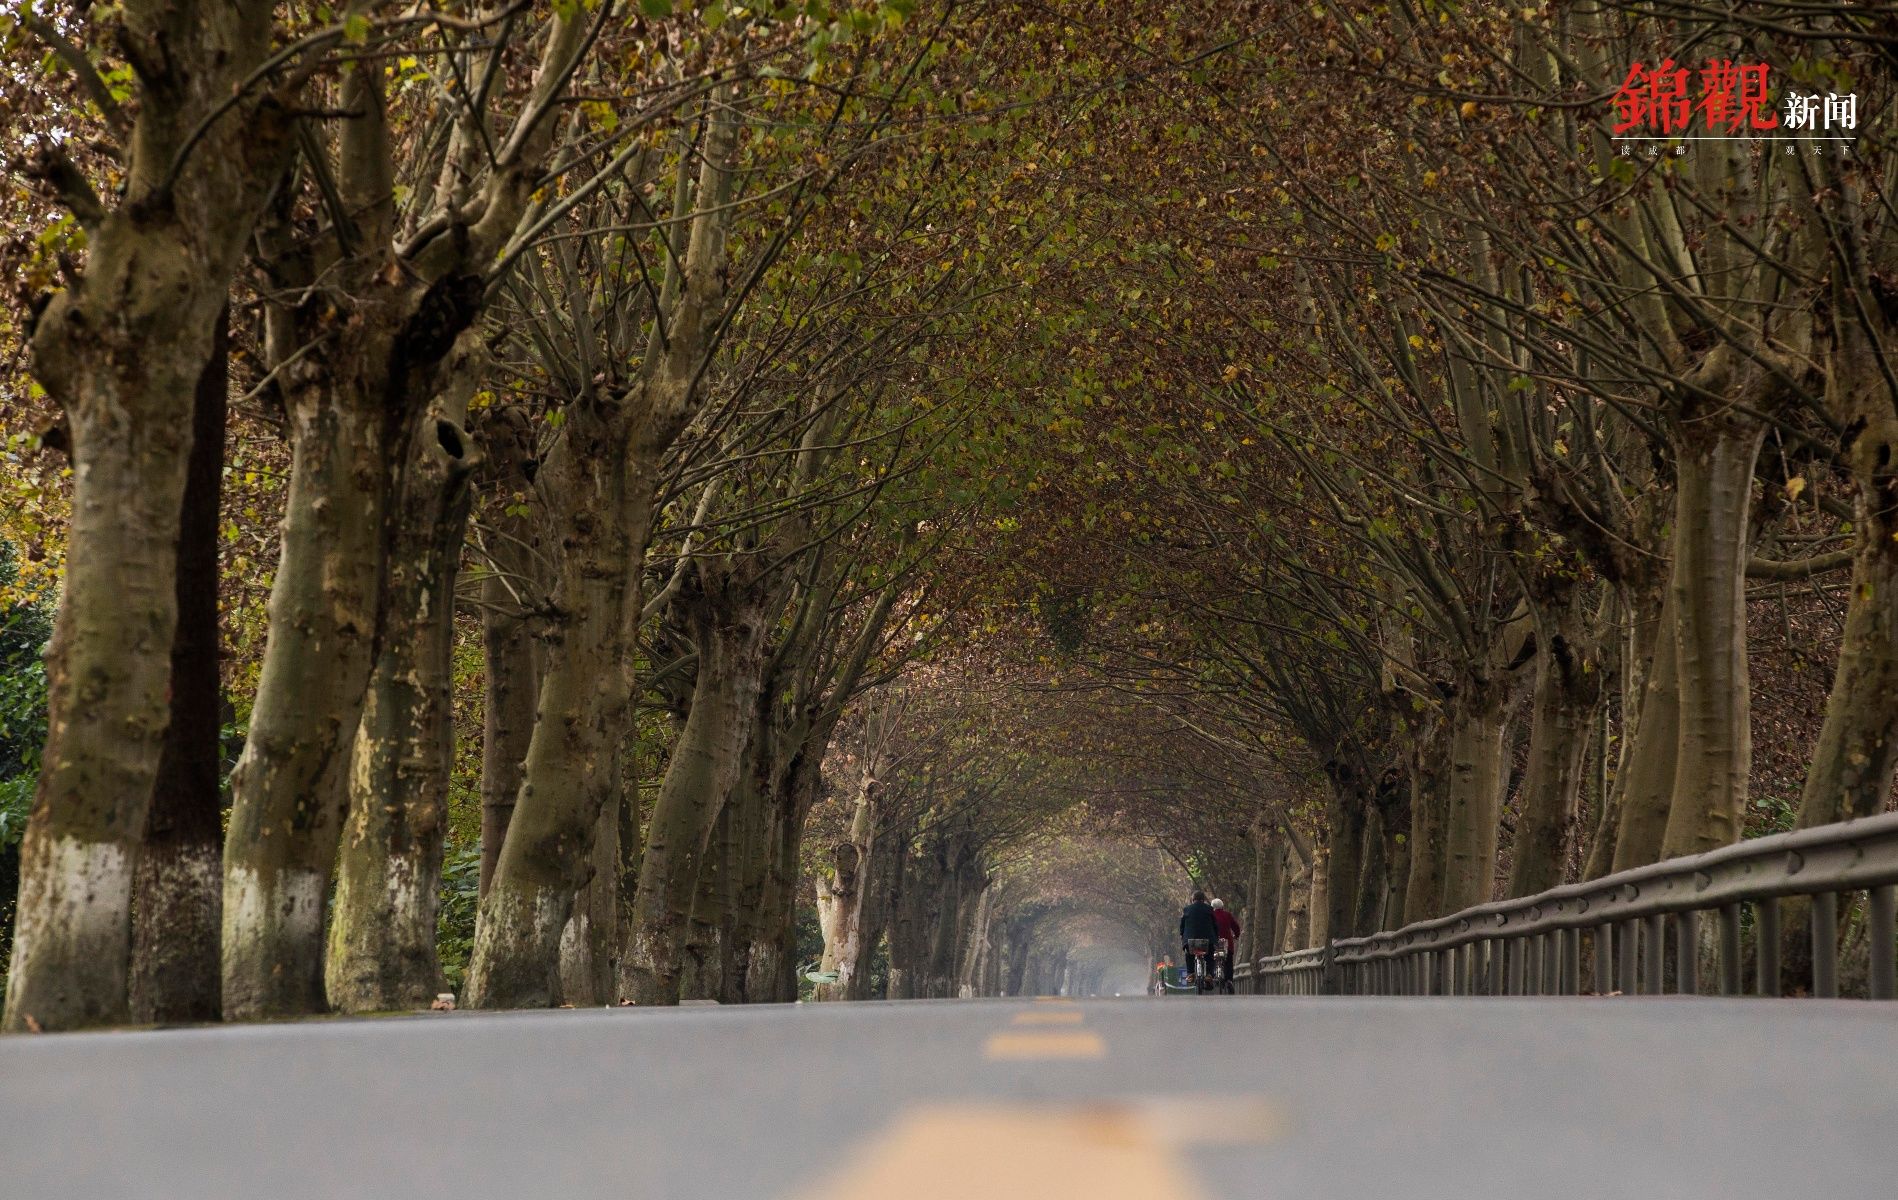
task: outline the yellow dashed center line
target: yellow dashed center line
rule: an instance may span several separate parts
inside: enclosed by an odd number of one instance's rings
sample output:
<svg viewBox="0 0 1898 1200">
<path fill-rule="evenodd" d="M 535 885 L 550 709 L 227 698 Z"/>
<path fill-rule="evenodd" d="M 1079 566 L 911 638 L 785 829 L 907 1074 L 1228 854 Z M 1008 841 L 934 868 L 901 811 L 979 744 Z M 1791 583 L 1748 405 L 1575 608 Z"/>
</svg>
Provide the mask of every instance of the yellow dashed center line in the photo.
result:
<svg viewBox="0 0 1898 1200">
<path fill-rule="evenodd" d="M 984 1058 L 990 1061 L 1073 1060 L 1098 1059 L 1104 1055 L 1104 1044 L 1099 1035 L 1085 1029 L 1071 1028 L 1056 1030 L 1018 1029 L 996 1032 L 988 1038 L 984 1047 Z M 1013 1027 L 1080 1026 L 1084 1021 L 1084 1011 L 1065 997 L 1035 997 L 1042 1003 L 1014 1014 L 1010 1022 Z"/>
<path fill-rule="evenodd" d="M 992 1035 L 985 1044 L 984 1057 L 991 1061 L 1011 1061 L 1053 1059 L 1095 1059 L 1104 1056 L 1104 1044 L 1098 1034 L 1084 1030 L 1042 1032 L 1003 1032 Z"/>
<path fill-rule="evenodd" d="M 1092 1200 L 1147 1200 L 1156 1195 L 1189 1200 L 1205 1195 L 1190 1180 L 1188 1148 L 1211 1143 L 1240 1145 L 1272 1140 L 1281 1126 L 1275 1109 L 1253 1098 L 1155 1098 L 1064 1108 L 1014 1103 L 934 1105 L 913 1109 L 843 1164 L 834 1175 L 799 1193 L 802 1200 L 1046 1200 L 1050 1197 L 1085 1196 Z M 1015 1011 L 1008 1028 L 988 1036 L 983 1055 L 988 1061 L 1086 1060 L 1104 1057 L 1101 1035 L 1084 1028 L 1085 1011 L 1074 1006 Z M 1059 1004 L 1066 998 L 1040 998 Z"/>
<path fill-rule="evenodd" d="M 1016 1014 L 1010 1023 L 1017 1026 L 1028 1025 L 1057 1025 L 1080 1024 L 1083 1020 L 1083 1013 L 1077 1009 L 1032 1009 Z"/>
<path fill-rule="evenodd" d="M 1158 1097 L 1063 1108 L 1015 1103 L 931 1105 L 912 1110 L 843 1163 L 834 1175 L 798 1193 L 800 1200 L 1040 1200 L 1073 1196 L 1096 1200 L 1195 1200 L 1205 1194 L 1192 1179 L 1190 1153 L 1200 1145 L 1259 1145 L 1279 1138 L 1285 1126 L 1277 1109 L 1260 1097 Z"/>
<path fill-rule="evenodd" d="M 1014 1200 L 1018 1198 L 1085 1197 L 1094 1200 L 1164 1196 L 1187 1200 L 1200 1194 L 1182 1177 L 1182 1165 L 1148 1123 L 1113 1112 L 1050 1112 L 1033 1108 L 998 1106 L 975 1108 L 927 1108 L 912 1112 L 825 1185 L 803 1194 L 811 1200 Z"/>
</svg>

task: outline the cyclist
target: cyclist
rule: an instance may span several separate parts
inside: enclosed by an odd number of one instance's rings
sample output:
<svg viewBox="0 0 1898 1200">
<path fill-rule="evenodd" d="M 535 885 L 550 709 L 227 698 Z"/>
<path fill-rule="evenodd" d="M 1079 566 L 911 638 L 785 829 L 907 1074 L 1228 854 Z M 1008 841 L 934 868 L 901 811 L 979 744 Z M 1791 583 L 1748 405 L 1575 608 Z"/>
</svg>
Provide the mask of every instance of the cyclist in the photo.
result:
<svg viewBox="0 0 1898 1200">
<path fill-rule="evenodd" d="M 1226 952 L 1223 973 L 1224 982 L 1231 985 L 1233 978 L 1233 967 L 1236 957 L 1237 944 L 1241 931 L 1240 924 L 1227 907 L 1222 899 L 1215 898 L 1210 902 L 1219 937 L 1225 944 Z"/>
<path fill-rule="evenodd" d="M 1180 922 L 1180 934 L 1186 954 L 1185 962 L 1192 963 L 1192 943 L 1197 940 L 1203 943 L 1203 951 L 1209 958 L 1212 944 L 1219 936 L 1219 930 L 1213 907 L 1208 902 L 1204 892 L 1195 890 L 1192 894 L 1191 900 L 1183 910 Z"/>
</svg>

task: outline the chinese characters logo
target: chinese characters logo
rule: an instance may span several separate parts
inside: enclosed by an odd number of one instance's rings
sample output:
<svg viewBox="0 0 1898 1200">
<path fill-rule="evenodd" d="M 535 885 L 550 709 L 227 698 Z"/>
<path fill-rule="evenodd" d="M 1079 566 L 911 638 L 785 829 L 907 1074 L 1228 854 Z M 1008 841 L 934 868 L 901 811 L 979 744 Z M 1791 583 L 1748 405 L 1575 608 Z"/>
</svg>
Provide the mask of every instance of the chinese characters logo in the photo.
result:
<svg viewBox="0 0 1898 1200">
<path fill-rule="evenodd" d="M 1612 99 L 1617 120 L 1611 131 L 1616 138 L 1660 138 L 1701 136 L 1755 138 L 1777 130 L 1823 132 L 1857 128 L 1857 94 L 1814 94 L 1787 91 L 1777 108 L 1771 100 L 1770 65 L 1711 59 L 1696 71 L 1667 56 L 1654 66 L 1635 61 Z"/>
</svg>

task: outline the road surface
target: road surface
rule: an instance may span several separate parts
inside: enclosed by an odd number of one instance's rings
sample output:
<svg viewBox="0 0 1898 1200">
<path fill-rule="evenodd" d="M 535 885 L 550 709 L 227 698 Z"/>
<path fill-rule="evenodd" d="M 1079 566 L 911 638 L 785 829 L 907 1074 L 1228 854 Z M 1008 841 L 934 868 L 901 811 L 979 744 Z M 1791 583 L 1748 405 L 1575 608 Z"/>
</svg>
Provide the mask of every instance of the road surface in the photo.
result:
<svg viewBox="0 0 1898 1200">
<path fill-rule="evenodd" d="M 922 1200 L 1191 1198 L 1615 1200 L 1888 1200 L 1898 1193 L 1898 1006 L 1846 1002 L 1598 999 L 1474 1000 L 1213 997 L 1062 1002 L 986 1001 L 443 1015 L 237 1027 L 0 1039 L 0 1194 L 15 1200 L 373 1200 L 725 1200 Z"/>
</svg>

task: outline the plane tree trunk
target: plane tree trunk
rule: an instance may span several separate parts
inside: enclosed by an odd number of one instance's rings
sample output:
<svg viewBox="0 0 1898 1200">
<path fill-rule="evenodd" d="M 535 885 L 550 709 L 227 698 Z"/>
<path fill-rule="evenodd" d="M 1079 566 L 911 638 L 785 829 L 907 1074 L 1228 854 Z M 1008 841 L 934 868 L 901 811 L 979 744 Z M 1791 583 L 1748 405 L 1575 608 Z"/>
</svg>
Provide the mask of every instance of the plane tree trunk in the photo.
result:
<svg viewBox="0 0 1898 1200">
<path fill-rule="evenodd" d="M 442 440 L 427 408 L 442 381 L 440 367 L 481 309 L 486 283 L 454 262 L 432 271 L 396 261 L 393 159 L 379 67 L 358 64 L 345 69 L 340 92 L 352 112 L 337 136 L 336 191 L 354 218 L 355 232 L 322 256 L 300 242 L 289 193 L 264 237 L 266 267 L 280 296 L 295 297 L 267 308 L 267 341 L 290 432 L 292 463 L 278 566 L 269 601 L 269 631 L 246 746 L 232 780 L 233 800 L 224 858 L 223 997 L 226 1018 L 250 1019 L 320 1012 L 325 1005 L 323 916 L 348 798 L 347 776 L 370 677 L 389 621 L 406 622 L 412 615 L 381 606 L 397 540 L 408 536 L 396 491 L 418 445 Z M 466 435 L 455 425 L 453 459 L 469 456 Z"/>
<path fill-rule="evenodd" d="M 532 734 L 539 686 L 530 609 L 543 599 L 538 550 L 543 513 L 537 513 L 533 485 L 540 468 L 528 418 L 517 405 L 495 405 L 485 410 L 478 432 L 483 446 L 483 468 L 477 475 L 486 503 L 491 534 L 486 541 L 487 563 L 481 586 L 483 662 L 483 735 L 480 790 L 482 804 L 479 891 L 485 897 L 511 819 Z"/>
<path fill-rule="evenodd" d="M 637 380 L 622 393 L 585 395 L 569 405 L 558 526 L 563 535 L 553 602 L 566 616 L 549 635 L 534 727 L 508 832 L 479 912 L 467 989 L 470 1007 L 545 1006 L 557 985 L 559 939 L 586 875 L 591 836 L 609 787 L 605 775 L 632 696 L 631 651 L 641 613 L 640 581 L 663 459 L 704 399 L 700 380 L 724 315 L 732 174 L 737 142 L 736 119 L 723 109 L 711 121 L 698 169 L 697 204 L 675 273 L 663 290 L 670 340 L 653 337 Z M 680 163 L 677 192 L 682 210 L 691 199 L 690 164 Z M 628 937 L 653 918 L 649 912 L 629 917 Z M 642 969 L 622 951 L 619 976 Z"/>
<path fill-rule="evenodd" d="M 1671 802 L 1660 851 L 1665 858 L 1704 852 L 1738 841 L 1743 829 L 1751 762 L 1750 713 L 1746 631 L 1745 570 L 1750 548 L 1751 482 L 1765 427 L 1754 419 L 1728 420 L 1710 415 L 1676 437 L 1678 481 L 1672 593 L 1674 604 L 1679 733 Z"/>
<path fill-rule="evenodd" d="M 680 999 L 685 1000 L 721 999 L 727 955 L 726 936 L 730 926 L 731 878 L 733 868 L 732 803 L 721 804 L 704 854 L 699 864 L 696 890 L 681 946 L 680 967 Z"/>
<path fill-rule="evenodd" d="M 1898 418 L 1893 395 L 1878 364 L 1898 342 L 1882 316 L 1873 312 L 1860 319 L 1875 323 L 1880 335 L 1876 339 L 1856 322 L 1843 322 L 1827 367 L 1832 410 L 1848 431 L 1844 451 L 1854 485 L 1854 554 L 1845 626 L 1825 717 L 1804 786 L 1797 824 L 1807 827 L 1879 813 L 1890 795 L 1894 766 L 1898 764 Z"/>
<path fill-rule="evenodd" d="M 408 447 L 395 494 L 403 517 L 394 530 L 380 604 L 383 628 L 354 743 L 346 787 L 348 804 L 325 965 L 327 999 L 340 1012 L 367 1012 L 425 1007 L 445 986 L 437 948 L 437 915 L 454 736 L 451 688 L 455 584 L 470 501 L 469 477 L 480 456 L 463 427 L 467 400 L 476 383 L 478 347 L 464 334 L 448 389 L 423 417 L 423 432 Z"/>
<path fill-rule="evenodd" d="M 1521 811 L 1516 830 L 1507 894 L 1515 897 L 1537 894 L 1562 883 L 1579 834 L 1584 761 L 1596 711 L 1601 701 L 1601 668 L 1577 608 L 1579 598 L 1563 585 L 1561 591 L 1537 604 L 1538 643 L 1536 675 L 1531 704 L 1531 725 Z"/>
<path fill-rule="evenodd" d="M 235 268 L 268 190 L 280 175 L 293 125 L 283 95 L 243 85 L 271 54 L 274 5 L 180 0 L 168 5 L 133 4 L 124 11 L 122 46 L 140 57 L 131 122 L 120 163 L 118 202 L 108 210 L 57 147 L 43 147 L 35 166 L 89 235 L 83 270 L 40 311 L 31 336 L 32 372 L 67 418 L 74 472 L 61 599 L 47 656 L 48 729 L 35 796 L 20 852 L 20 885 L 2 1029 L 68 1029 L 121 1022 L 127 1015 L 134 869 L 170 716 L 168 690 L 177 613 L 177 548 L 192 436 L 194 402 Z"/>
<path fill-rule="evenodd" d="M 228 385 L 228 307 L 215 330 L 211 356 L 199 381 L 194 401 L 191 450 L 179 532 L 176 587 L 178 618 L 171 656 L 171 713 L 134 879 L 134 914 L 130 974 L 130 1017 L 136 1023 L 206 1022 L 220 1017 L 218 942 L 220 910 L 222 708 L 217 590 L 221 495 Z"/>
<path fill-rule="evenodd" d="M 1408 872 L 1403 900 L 1405 920 L 1414 922 L 1444 914 L 1448 804 L 1445 766 L 1438 749 L 1446 743 L 1445 725 L 1432 722 L 1428 736 L 1413 746 L 1407 766 L 1410 790 L 1410 806 Z"/>
<path fill-rule="evenodd" d="M 1367 824 L 1370 818 L 1369 786 L 1361 767 L 1335 762 L 1327 764 L 1328 789 L 1326 855 L 1329 882 L 1325 927 L 1335 939 L 1356 936 L 1359 913 L 1360 885 L 1365 866 L 1364 857 Z"/>
<path fill-rule="evenodd" d="M 878 873 L 875 867 L 878 784 L 866 775 L 857 789 L 848 841 L 835 846 L 832 875 L 818 880 L 818 905 L 826 945 L 821 971 L 836 973 L 836 983 L 818 986 L 816 1000 L 860 998 L 861 984 L 858 978 L 866 957 L 867 921 L 872 885 Z"/>
<path fill-rule="evenodd" d="M 689 921 L 701 864 L 718 816 L 736 785 L 761 686 L 768 604 L 750 563 L 706 560 L 694 567 L 688 593 L 677 600 L 687 615 L 700 660 L 690 710 L 675 747 L 646 832 L 639 878 L 619 967 L 619 998 L 643 1005 L 677 1004 L 679 997 L 682 941 Z M 759 963 L 754 949 L 750 970 L 755 972 Z"/>
<path fill-rule="evenodd" d="M 1505 750 L 1508 717 L 1502 685 L 1473 679 L 1454 700 L 1448 738 L 1448 772 L 1446 806 L 1443 912 L 1448 913 L 1490 901 L 1494 885 L 1501 804 L 1505 778 Z"/>
</svg>

